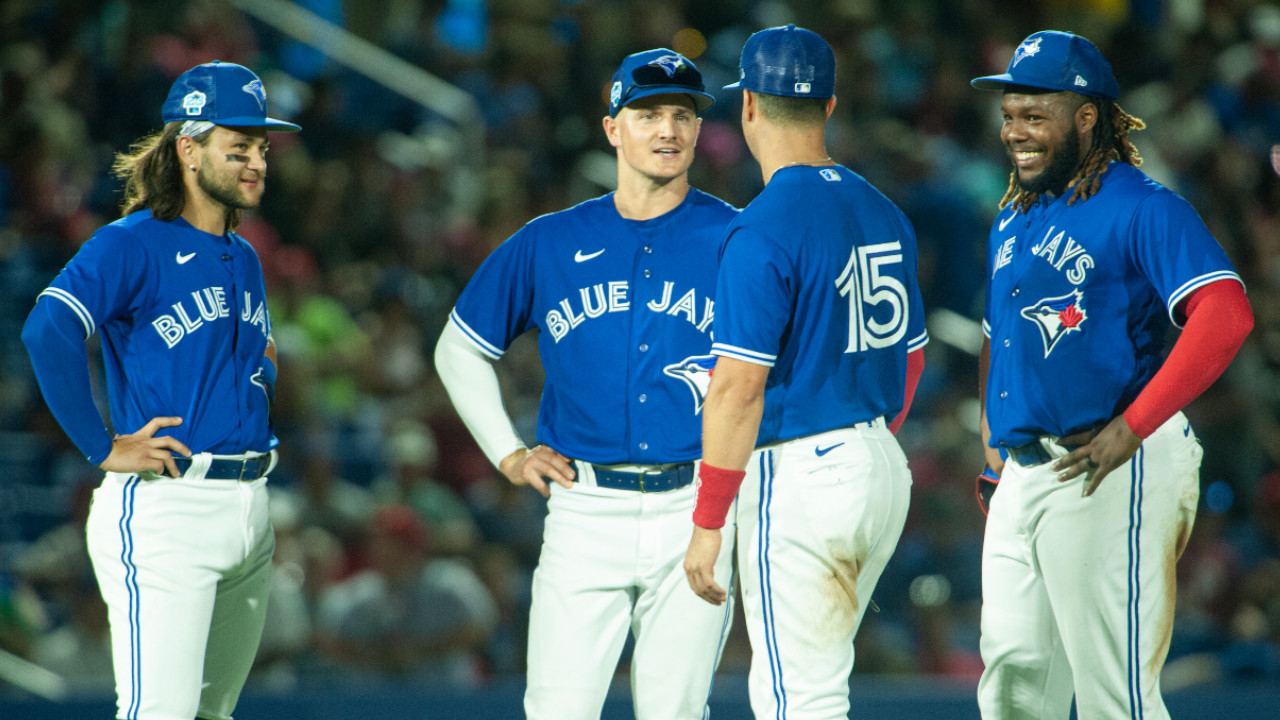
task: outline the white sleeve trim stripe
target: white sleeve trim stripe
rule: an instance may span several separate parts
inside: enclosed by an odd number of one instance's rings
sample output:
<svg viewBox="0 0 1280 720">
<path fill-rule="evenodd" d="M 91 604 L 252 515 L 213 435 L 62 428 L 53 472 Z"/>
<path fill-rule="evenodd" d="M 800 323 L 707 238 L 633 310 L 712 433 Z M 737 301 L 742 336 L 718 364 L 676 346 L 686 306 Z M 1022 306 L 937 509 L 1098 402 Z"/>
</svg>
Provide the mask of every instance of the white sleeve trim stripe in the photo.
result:
<svg viewBox="0 0 1280 720">
<path fill-rule="evenodd" d="M 65 303 L 77 316 L 84 327 L 86 340 L 92 335 L 95 329 L 95 324 L 90 313 L 77 298 L 66 291 L 56 287 L 49 287 L 40 293 L 40 296 L 48 295 Z"/>
<path fill-rule="evenodd" d="M 1167 305 L 1167 310 L 1170 319 L 1175 327 L 1182 327 L 1175 319 L 1174 312 L 1177 305 L 1187 296 L 1201 287 L 1221 280 L 1232 279 L 1244 286 L 1243 281 L 1236 272 L 1223 270 L 1198 277 L 1186 283 L 1172 294 Z"/>
<path fill-rule="evenodd" d="M 921 333 L 921 335 L 908 342 L 908 353 L 913 352 L 922 348 L 929 343 L 929 338 L 927 331 Z"/>
<path fill-rule="evenodd" d="M 982 330 L 985 337 L 989 339 L 991 336 L 991 326 L 985 318 L 982 322 Z"/>
<path fill-rule="evenodd" d="M 754 364 L 769 367 L 773 367 L 776 361 L 776 356 L 749 350 L 721 343 L 713 343 L 711 354 L 719 356 L 728 357 Z"/>
<path fill-rule="evenodd" d="M 504 355 L 503 351 L 485 340 L 465 323 L 458 315 L 455 307 L 450 314 L 450 319 L 470 342 L 476 346 L 479 350 L 487 356 L 495 360 L 499 359 Z"/>
<path fill-rule="evenodd" d="M 770 360 L 765 360 L 752 356 L 739 354 L 729 349 L 713 346 L 711 354 L 721 357 L 726 357 L 757 365 L 768 367 L 773 367 L 775 363 Z"/>
</svg>

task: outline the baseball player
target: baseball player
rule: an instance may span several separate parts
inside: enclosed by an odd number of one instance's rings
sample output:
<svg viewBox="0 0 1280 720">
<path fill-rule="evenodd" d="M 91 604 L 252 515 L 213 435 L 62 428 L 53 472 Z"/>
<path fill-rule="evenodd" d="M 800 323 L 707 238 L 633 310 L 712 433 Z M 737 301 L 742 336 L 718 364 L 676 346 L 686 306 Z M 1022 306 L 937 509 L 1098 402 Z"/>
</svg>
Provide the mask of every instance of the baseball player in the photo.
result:
<svg viewBox="0 0 1280 720">
<path fill-rule="evenodd" d="M 1220 376 L 1252 328 L 1252 314 L 1238 276 L 1222 249 L 1187 202 L 1145 176 L 1128 133 L 1145 125 L 1117 106 L 1118 86 L 1109 64 L 1089 40 L 1063 31 L 1035 32 L 1019 45 L 1004 74 L 976 78 L 973 87 L 1002 91 L 1002 139 L 1013 165 L 1011 183 L 989 237 L 983 348 L 980 367 L 986 457 L 1000 480 L 990 500 L 983 552 L 982 654 L 986 667 L 978 691 L 984 718 L 1068 718 L 1073 693 L 1080 718 L 1166 718 L 1158 683 L 1171 638 L 1175 597 L 1175 563 L 1186 545 L 1196 512 L 1201 448 L 1181 409 Z M 1169 321 L 1184 329 L 1165 361 L 1161 355 Z"/>
<path fill-rule="evenodd" d="M 489 255 L 461 294 L 436 348 L 437 369 L 457 410 L 486 455 L 512 483 L 530 485 L 550 499 L 541 556 L 533 578 L 525 707 L 528 719 L 597 719 L 629 630 L 635 637 L 632 673 L 633 702 L 638 720 L 701 719 L 730 621 L 730 608 L 706 606 L 684 584 L 680 564 L 689 536 L 699 438 L 699 414 L 707 385 L 719 237 L 737 210 L 689 186 L 687 178 L 701 122 L 697 115 L 713 103 L 693 62 L 669 49 L 656 49 L 627 56 L 613 76 L 604 131 L 618 158 L 617 191 L 530 222 Z M 492 365 L 517 336 L 535 329 L 546 377 L 537 426 L 538 446 L 526 449 L 505 412 Z M 726 574 L 731 566 L 731 541 L 717 561 Z"/>
<path fill-rule="evenodd" d="M 763 30 L 749 37 L 741 55 L 741 81 L 726 88 L 741 88 L 743 135 L 762 170 L 765 188 L 727 229 L 719 277 L 713 355 L 718 356 L 704 410 L 703 453 L 692 537 L 685 562 L 689 586 L 712 605 L 727 601 L 726 574 L 714 565 L 735 496 L 744 608 L 753 654 L 749 677 L 750 700 L 756 718 L 847 718 L 854 637 L 876 584 L 897 543 L 907 515 L 911 478 L 905 457 L 893 434 L 904 418 L 922 368 L 927 335 L 916 273 L 918 258 L 915 234 L 904 214 L 862 177 L 833 162 L 825 149 L 824 126 L 835 106 L 835 57 L 829 45 L 816 33 L 790 25 Z"/>
<path fill-rule="evenodd" d="M 39 297 L 22 333 L 46 401 L 72 442 L 107 474 L 94 496 L 86 531 L 91 559 L 109 613 L 119 719 L 136 720 L 229 720 L 255 655 L 265 618 L 274 541 L 267 510 L 266 476 L 274 465 L 276 441 L 267 416 L 276 373 L 262 269 L 253 248 L 234 232 L 243 209 L 258 206 L 264 191 L 268 131 L 300 129 L 295 125 L 267 117 L 266 91 L 258 77 L 244 66 L 216 61 L 189 69 L 175 81 L 162 108 L 163 130 L 137 142 L 132 153 L 116 156 L 116 171 L 126 183 L 123 218 L 99 229 Z M 92 398 L 85 339 L 100 332 L 114 436 L 105 428 Z"/>
</svg>

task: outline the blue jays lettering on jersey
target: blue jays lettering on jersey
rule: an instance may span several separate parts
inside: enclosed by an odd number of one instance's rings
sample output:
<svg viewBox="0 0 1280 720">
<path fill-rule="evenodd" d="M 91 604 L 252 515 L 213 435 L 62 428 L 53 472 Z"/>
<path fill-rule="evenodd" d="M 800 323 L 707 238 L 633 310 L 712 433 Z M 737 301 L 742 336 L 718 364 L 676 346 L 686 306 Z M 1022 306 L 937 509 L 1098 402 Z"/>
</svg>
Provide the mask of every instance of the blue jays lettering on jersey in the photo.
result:
<svg viewBox="0 0 1280 720">
<path fill-rule="evenodd" d="M 705 387 L 696 363 L 710 351 L 719 238 L 737 210 L 715 198 L 692 188 L 680 206 L 657 218 L 639 222 L 620 217 L 611 194 L 533 220 L 501 245 L 481 265 L 458 300 L 451 319 L 488 356 L 497 360 L 516 337 L 535 327 L 546 380 L 539 411 L 538 440 L 570 457 L 600 464 L 658 464 L 696 459 L 700 454 L 700 409 Z"/>
<path fill-rule="evenodd" d="M 990 339 L 991 355 L 985 404 L 993 444 L 1021 445 L 1043 434 L 1064 436 L 1103 424 L 1127 407 L 1160 367 L 1169 322 L 1179 323 L 1173 308 L 1195 289 L 1224 278 L 1239 279 L 1224 251 L 1187 202 L 1127 164 L 1112 162 L 1102 177 L 1101 190 L 1087 201 L 1068 206 L 1066 197 L 1044 197 L 1023 216 L 1010 206 L 1000 212 L 988 240 L 988 283 L 984 329 Z"/>
<path fill-rule="evenodd" d="M 116 433 L 133 433 L 156 416 L 180 416 L 184 423 L 160 432 L 177 438 L 196 453 L 233 454 L 271 449 L 277 442 L 269 427 L 267 387 L 274 379 L 274 368 L 263 357 L 270 328 L 260 263 L 251 246 L 237 234 L 213 235 L 197 230 L 181 218 L 166 223 L 153 219 L 149 210 L 141 210 L 99 229 L 41 295 L 32 321 L 55 322 L 71 345 L 50 350 L 54 353 L 79 353 L 75 362 L 85 364 L 84 339 L 96 331 L 101 335 L 111 419 Z M 111 448 L 90 447 L 101 434 L 101 421 L 67 421 L 59 417 L 74 441 L 92 462 L 101 462 Z M 44 388 L 52 408 L 76 401 L 54 388 Z"/>
<path fill-rule="evenodd" d="M 777 170 L 761 193 L 727 229 L 717 292 L 720 305 L 713 353 L 772 367 L 766 385 L 765 406 L 757 446 L 846 427 L 881 416 L 891 417 L 902 409 L 907 354 L 928 343 L 922 300 L 914 277 L 918 259 L 915 233 L 901 211 L 859 175 L 843 167 L 796 167 Z M 798 278 L 825 277 L 828 283 L 798 289 Z M 826 358 L 841 358 L 833 367 Z"/>
</svg>

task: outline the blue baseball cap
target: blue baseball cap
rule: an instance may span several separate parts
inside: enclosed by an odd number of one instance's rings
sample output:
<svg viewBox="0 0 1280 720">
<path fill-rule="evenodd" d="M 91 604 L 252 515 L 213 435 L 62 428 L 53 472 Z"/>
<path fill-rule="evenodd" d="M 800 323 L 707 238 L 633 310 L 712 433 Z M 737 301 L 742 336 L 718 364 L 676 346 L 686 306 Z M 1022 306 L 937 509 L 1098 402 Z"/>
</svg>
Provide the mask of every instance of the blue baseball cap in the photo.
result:
<svg viewBox="0 0 1280 720">
<path fill-rule="evenodd" d="M 667 48 L 661 48 L 628 55 L 614 73 L 610 90 L 609 117 L 616 117 L 619 110 L 635 100 L 653 95 L 676 93 L 687 94 L 692 98 L 697 112 L 702 113 L 714 103 L 715 98 L 705 91 L 701 74 L 694 63 L 681 54 Z"/>
<path fill-rule="evenodd" d="M 1016 50 L 1005 73 L 977 78 L 970 82 L 974 88 L 985 90 L 1003 90 L 1011 84 L 1053 91 L 1069 91 L 1084 95 L 1114 100 L 1118 98 L 1118 85 L 1111 66 L 1094 44 L 1084 37 L 1063 31 L 1041 31 L 1028 36 Z"/>
<path fill-rule="evenodd" d="M 724 87 L 728 89 L 740 88 L 774 96 L 828 98 L 835 95 L 836 65 L 833 49 L 822 37 L 812 31 L 790 24 L 758 31 L 749 37 L 742 51 L 740 63 L 740 81 Z"/>
<path fill-rule="evenodd" d="M 191 68 L 179 76 L 172 86 L 162 109 L 162 118 L 165 123 L 176 121 L 205 121 L 215 125 L 238 127 L 264 127 L 272 131 L 297 131 L 301 129 L 299 125 L 267 117 L 267 93 L 257 75 L 242 65 L 215 61 Z"/>
</svg>

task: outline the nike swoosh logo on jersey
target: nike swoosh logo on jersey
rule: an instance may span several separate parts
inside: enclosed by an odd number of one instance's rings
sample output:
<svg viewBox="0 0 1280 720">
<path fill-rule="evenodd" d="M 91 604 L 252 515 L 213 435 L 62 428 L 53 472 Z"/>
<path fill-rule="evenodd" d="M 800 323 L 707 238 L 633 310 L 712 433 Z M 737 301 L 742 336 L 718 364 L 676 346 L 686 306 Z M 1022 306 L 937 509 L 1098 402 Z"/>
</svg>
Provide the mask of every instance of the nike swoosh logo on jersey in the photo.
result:
<svg viewBox="0 0 1280 720">
<path fill-rule="evenodd" d="M 1010 223 L 1017 214 L 1016 209 L 1015 212 L 1008 217 L 999 222 L 999 231 L 1004 231 L 1005 227 Z"/>
<path fill-rule="evenodd" d="M 185 264 L 197 254 L 194 252 L 184 255 L 180 252 L 176 254 L 176 260 L 178 264 Z"/>
<path fill-rule="evenodd" d="M 820 457 L 824 456 L 836 448 L 841 446 L 846 443 L 841 442 L 830 446 L 825 448 L 817 447 L 815 449 L 815 454 Z"/>
<path fill-rule="evenodd" d="M 594 258 L 602 254 L 606 249 L 602 249 L 591 254 L 585 254 L 580 250 L 576 252 L 574 258 L 576 263 L 581 263 Z"/>
</svg>

